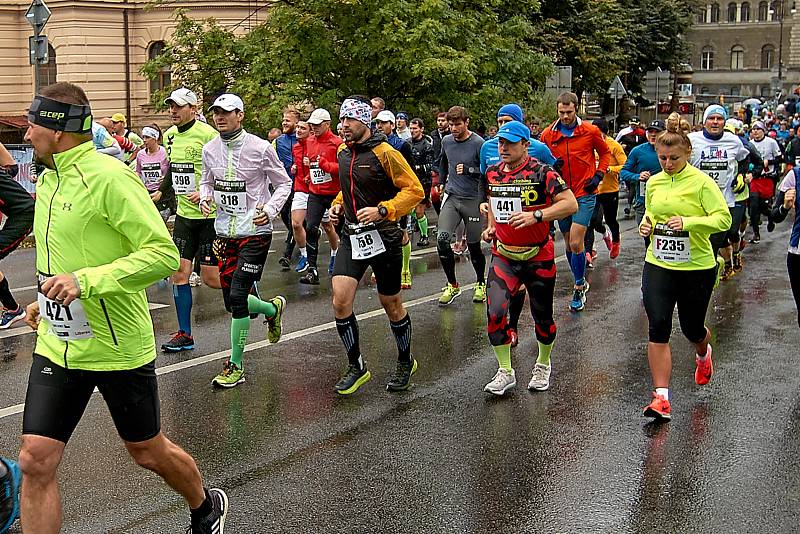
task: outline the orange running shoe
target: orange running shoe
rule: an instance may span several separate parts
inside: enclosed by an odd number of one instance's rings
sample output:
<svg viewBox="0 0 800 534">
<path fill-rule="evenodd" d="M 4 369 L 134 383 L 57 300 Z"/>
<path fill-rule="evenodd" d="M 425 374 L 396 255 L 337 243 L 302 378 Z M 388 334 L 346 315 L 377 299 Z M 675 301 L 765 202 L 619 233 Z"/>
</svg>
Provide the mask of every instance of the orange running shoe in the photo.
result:
<svg viewBox="0 0 800 534">
<path fill-rule="evenodd" d="M 706 357 L 703 361 L 696 357 L 696 362 L 695 381 L 697 385 L 707 385 L 713 374 L 712 349 L 711 345 L 709 343 L 708 345 Z"/>
<path fill-rule="evenodd" d="M 652 417 L 658 420 L 671 421 L 671 411 L 670 402 L 662 396 L 654 392 L 652 394 L 653 400 L 644 410 L 643 415 L 646 417 Z"/>
</svg>

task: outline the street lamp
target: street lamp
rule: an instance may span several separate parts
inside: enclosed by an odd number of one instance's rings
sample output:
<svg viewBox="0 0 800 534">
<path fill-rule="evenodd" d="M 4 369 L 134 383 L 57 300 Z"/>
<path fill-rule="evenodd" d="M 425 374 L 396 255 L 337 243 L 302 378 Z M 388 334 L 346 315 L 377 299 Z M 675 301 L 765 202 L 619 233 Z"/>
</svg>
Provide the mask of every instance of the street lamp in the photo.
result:
<svg viewBox="0 0 800 534">
<path fill-rule="evenodd" d="M 782 59 L 783 37 L 783 30 L 786 0 L 773 0 L 768 11 L 771 19 L 773 15 L 776 15 L 780 24 L 779 39 L 778 74 L 778 80 L 777 97 L 779 97 L 783 90 L 782 81 Z M 796 10 L 793 2 L 790 13 L 794 15 Z"/>
</svg>

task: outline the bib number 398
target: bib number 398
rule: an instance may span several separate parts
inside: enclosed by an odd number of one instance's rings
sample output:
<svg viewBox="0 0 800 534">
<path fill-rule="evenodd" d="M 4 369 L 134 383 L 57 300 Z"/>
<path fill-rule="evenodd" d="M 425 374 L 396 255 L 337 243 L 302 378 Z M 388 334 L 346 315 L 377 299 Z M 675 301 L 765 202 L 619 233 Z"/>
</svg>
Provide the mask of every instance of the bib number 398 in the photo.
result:
<svg viewBox="0 0 800 534">
<path fill-rule="evenodd" d="M 171 168 L 173 188 L 177 195 L 187 195 L 195 191 L 195 181 L 194 164 L 190 163 L 172 163 Z"/>
<path fill-rule="evenodd" d="M 68 341 L 92 338 L 94 335 L 81 302 L 78 300 L 73 301 L 69 306 L 65 306 L 39 293 L 38 300 L 41 316 L 49 323 L 51 331 L 60 339 Z"/>
<path fill-rule="evenodd" d="M 377 230 L 373 229 L 365 232 L 350 235 L 352 250 L 352 258 L 358 260 L 364 260 L 378 255 L 385 251 L 385 245 Z"/>
</svg>

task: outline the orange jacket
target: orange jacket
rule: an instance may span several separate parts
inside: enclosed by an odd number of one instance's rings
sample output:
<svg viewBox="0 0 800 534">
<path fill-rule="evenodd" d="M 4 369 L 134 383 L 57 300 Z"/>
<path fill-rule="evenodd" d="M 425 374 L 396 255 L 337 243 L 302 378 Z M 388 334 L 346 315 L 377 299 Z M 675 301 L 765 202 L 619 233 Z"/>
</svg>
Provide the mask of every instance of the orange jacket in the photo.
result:
<svg viewBox="0 0 800 534">
<path fill-rule="evenodd" d="M 549 147 L 554 157 L 558 160 L 557 164 L 564 179 L 577 199 L 588 194 L 583 188 L 599 170 L 604 176 L 610 167 L 611 153 L 605 141 L 603 134 L 596 126 L 577 118 L 578 123 L 571 137 L 566 136 L 558 129 L 559 121 L 555 121 L 544 130 L 541 134 L 540 140 Z M 595 151 L 598 155 L 599 161 L 595 157 Z"/>
<path fill-rule="evenodd" d="M 610 137 L 606 135 L 605 139 L 611 153 L 610 163 L 609 168 L 597 190 L 597 194 L 619 192 L 619 174 L 627 159 L 627 157 L 621 144 Z"/>
</svg>

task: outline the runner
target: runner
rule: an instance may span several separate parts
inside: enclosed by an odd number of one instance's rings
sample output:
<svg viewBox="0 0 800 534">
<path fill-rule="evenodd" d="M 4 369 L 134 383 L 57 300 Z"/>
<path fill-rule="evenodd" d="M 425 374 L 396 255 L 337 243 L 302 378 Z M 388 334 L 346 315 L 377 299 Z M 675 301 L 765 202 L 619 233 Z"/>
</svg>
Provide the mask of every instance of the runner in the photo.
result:
<svg viewBox="0 0 800 534">
<path fill-rule="evenodd" d="M 483 230 L 479 205 L 484 201 L 480 164 L 480 153 L 483 142 L 482 138 L 469 130 L 469 115 L 464 107 L 454 106 L 447 111 L 447 118 L 451 131 L 442 141 L 442 149 L 439 170 L 439 192 L 443 194 L 438 223 L 437 248 L 441 264 L 448 281 L 438 302 L 440 306 L 449 306 L 462 291 L 456 277 L 454 253 L 450 245 L 459 223 L 464 222 L 466 240 L 477 282 L 473 293 L 473 302 L 486 302 L 485 258 L 481 249 L 481 234 Z"/>
<path fill-rule="evenodd" d="M 515 372 L 511 365 L 511 339 L 506 319 L 508 307 L 517 294 L 524 293 L 523 286 L 529 292 L 538 346 L 538 356 L 528 389 L 543 391 L 548 389 L 551 370 L 551 353 L 556 333 L 556 325 L 553 319 L 553 301 L 556 271 L 553 240 L 549 231 L 549 221 L 558 220 L 576 212 L 578 206 L 573 194 L 553 168 L 542 164 L 529 154 L 530 130 L 521 121 L 511 121 L 503 124 L 498 132 L 500 154 L 502 162 L 489 167 L 486 173 L 490 210 L 488 214 L 488 227 L 483 233 L 484 240 L 492 244 L 492 257 L 489 270 L 487 296 L 488 336 L 498 361 L 499 368 L 493 379 L 485 386 L 484 391 L 500 396 L 516 385 Z"/>
<path fill-rule="evenodd" d="M 217 260 L 214 256 L 213 243 L 215 238 L 214 213 L 206 215 L 201 212 L 199 205 L 200 199 L 199 184 L 203 169 L 202 147 L 218 135 L 217 131 L 204 122 L 198 120 L 198 99 L 195 93 L 184 87 L 174 91 L 164 102 L 170 109 L 170 118 L 173 125 L 165 132 L 166 149 L 170 164 L 170 168 L 153 200 L 157 202 L 172 192 L 177 196 L 177 214 L 174 227 L 173 238 L 181 256 L 180 269 L 172 276 L 174 297 L 179 329 L 168 342 L 161 346 L 162 350 L 169 352 L 191 350 L 195 347 L 191 326 L 191 313 L 193 302 L 189 278 L 193 270 L 194 257 L 199 255 L 201 277 L 204 283 L 215 290 L 221 288 Z"/>
<path fill-rule="evenodd" d="M 729 241 L 732 245 L 732 272 L 726 267 L 722 279 L 728 279 L 734 274 L 743 271 L 743 264 L 742 251 L 746 243 L 744 237 L 747 226 L 747 206 L 750 193 L 749 185 L 752 181 L 754 176 L 758 176 L 763 168 L 763 161 L 758 151 L 747 138 L 743 131 L 743 124 L 741 120 L 735 118 L 726 120 L 725 129 L 736 135 L 742 142 L 750 154 L 749 163 L 750 172 L 745 175 L 738 174 L 732 188 L 735 195 L 735 207 L 731 210 L 732 220 L 732 229 L 736 226 L 737 232 L 729 231 Z"/>
<path fill-rule="evenodd" d="M 791 209 L 795 209 L 795 217 L 789 242 L 789 248 L 787 256 L 787 265 L 790 282 L 798 313 L 798 326 L 800 326 L 800 213 L 797 209 L 797 186 L 799 182 L 800 168 L 795 167 L 786 174 L 779 187 L 778 194 L 772 216 L 773 220 L 777 223 L 783 222 Z"/>
<path fill-rule="evenodd" d="M 121 162 L 97 154 L 92 146 L 90 104 L 83 91 L 73 84 L 60 83 L 44 88 L 29 107 L 27 140 L 33 145 L 37 160 L 47 168 L 38 180 L 34 226 L 39 291 L 38 300 L 28 306 L 27 324 L 38 331 L 24 409 L 20 464 L 23 474 L 21 501 L 22 530 L 29 533 L 59 533 L 62 513 L 56 473 L 66 446 L 97 386 L 103 397 L 126 449 L 138 464 L 160 475 L 191 507 L 191 533 L 223 533 L 228 509 L 228 497 L 219 489 L 206 490 L 194 459 L 161 433 L 154 333 L 144 289 L 179 267 L 179 254 L 137 175 Z"/>
<path fill-rule="evenodd" d="M 126 153 L 126 158 L 125 162 L 132 168 L 135 168 L 136 157 L 138 153 L 143 147 L 143 139 L 134 132 L 127 128 L 127 119 L 123 113 L 116 113 L 110 117 L 112 124 L 112 134 L 115 134 L 131 142 L 135 148 L 135 149 Z"/>
<path fill-rule="evenodd" d="M 250 293 L 251 289 L 261 278 L 272 239 L 272 220 L 280 216 L 283 204 L 291 194 L 291 182 L 273 146 L 267 141 L 245 131 L 242 127 L 244 108 L 241 98 L 232 94 L 223 94 L 215 100 L 209 111 L 220 134 L 204 146 L 202 155 L 203 171 L 200 186 L 200 209 L 207 217 L 213 212 L 212 203 L 216 204 L 217 214 L 215 225 L 217 237 L 215 243 L 225 308 L 232 316 L 230 336 L 231 340 L 231 358 L 224 363 L 222 372 L 213 378 L 212 385 L 229 388 L 245 381 L 242 357 L 249 331 L 251 314 L 264 314 L 267 324 L 267 340 L 276 344 L 281 336 L 281 320 L 286 301 L 284 297 L 278 296 L 265 301 Z"/>
<path fill-rule="evenodd" d="M 430 196 L 432 185 L 432 174 L 435 158 L 433 144 L 431 137 L 425 134 L 425 124 L 421 118 L 415 118 L 411 120 L 410 130 L 412 135 L 410 143 L 414 164 L 413 168 L 423 188 L 425 197 L 416 207 L 414 213 L 420 233 L 420 238 L 416 246 L 421 248 L 429 246 L 429 223 L 426 213 L 426 209 L 431 206 Z"/>
<path fill-rule="evenodd" d="M 749 199 L 750 209 L 750 221 L 753 233 L 753 237 L 750 242 L 757 245 L 761 240 L 760 231 L 761 215 L 765 215 L 768 221 L 767 226 L 767 232 L 773 232 L 775 224 L 771 219 L 772 203 L 775 193 L 775 188 L 778 172 L 777 164 L 780 160 L 782 153 L 777 141 L 765 134 L 766 127 L 762 121 L 756 121 L 751 130 L 751 143 L 758 151 L 763 160 L 764 172 L 755 176 L 750 184 L 750 195 Z"/>
<path fill-rule="evenodd" d="M 584 310 L 589 285 L 585 278 L 586 262 L 584 240 L 596 203 L 596 191 L 609 167 L 611 154 L 600 130 L 595 126 L 581 120 L 577 115 L 578 98 L 574 93 L 564 92 L 557 98 L 557 110 L 560 117 L 542 132 L 542 140 L 562 163 L 561 169 L 562 175 L 578 201 L 579 208 L 577 213 L 557 222 L 567 246 L 566 256 L 575 282 L 573 294 L 570 304 L 570 310 L 576 312 Z"/>
<path fill-rule="evenodd" d="M 143 150 L 139 151 L 136 157 L 136 171 L 142 180 L 152 199 L 158 191 L 162 181 L 169 169 L 169 161 L 165 150 L 159 143 L 162 134 L 157 125 L 153 125 L 143 128 L 142 135 L 144 145 Z M 168 197 L 161 197 L 156 206 L 161 215 L 162 219 L 166 222 L 169 217 L 176 212 L 175 197 L 173 193 Z"/>
<path fill-rule="evenodd" d="M 334 388 L 338 394 L 347 395 L 354 393 L 372 377 L 360 351 L 358 325 L 353 307 L 357 287 L 367 268 L 371 267 L 375 273 L 379 299 L 387 314 L 398 349 L 397 369 L 387 385 L 388 391 L 401 391 L 411 387 L 411 378 L 417 369 L 417 362 L 411 354 L 411 318 L 403 306 L 400 285 L 401 258 L 401 232 L 396 222 L 402 213 L 407 213 L 423 199 L 423 189 L 413 171 L 403 157 L 387 143 L 383 134 L 370 132 L 370 100 L 360 96 L 350 96 L 343 103 L 339 112 L 348 144 L 338 154 L 339 172 L 342 188 L 331 209 L 331 216 L 336 224 L 340 218 L 345 222 L 341 253 L 337 255 L 332 283 L 334 312 L 337 330 L 346 349 L 349 363 L 347 371 Z"/>
<path fill-rule="evenodd" d="M 667 131 L 658 135 L 655 148 L 664 171 L 648 178 L 645 218 L 639 227 L 640 236 L 653 238 L 647 250 L 642 280 L 644 303 L 649 322 L 648 358 L 654 387 L 653 400 L 644 410 L 645 416 L 663 420 L 671 420 L 671 409 L 669 388 L 672 360 L 669 342 L 674 310 L 677 304 L 681 330 L 696 349 L 696 363 L 695 382 L 699 385 L 707 385 L 713 373 L 711 334 L 704 321 L 718 272 L 714 251 L 708 235 L 730 229 L 731 219 L 725 198 L 713 179 L 687 162 L 694 152 L 705 148 L 692 146 L 689 136 L 682 132 L 681 127 L 689 125 L 674 112 L 667 121 Z"/>
<path fill-rule="evenodd" d="M 296 129 L 297 124 L 300 119 L 300 114 L 296 109 L 289 107 L 284 109 L 281 124 L 282 133 L 273 141 L 273 145 L 281 161 L 288 176 L 293 179 L 292 169 L 293 163 L 293 148 L 297 142 Z M 281 210 L 280 217 L 287 231 L 284 251 L 278 262 L 283 271 L 289 270 L 291 266 L 291 261 L 296 243 L 295 235 L 291 213 L 294 189 Z"/>
</svg>

